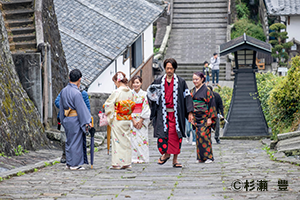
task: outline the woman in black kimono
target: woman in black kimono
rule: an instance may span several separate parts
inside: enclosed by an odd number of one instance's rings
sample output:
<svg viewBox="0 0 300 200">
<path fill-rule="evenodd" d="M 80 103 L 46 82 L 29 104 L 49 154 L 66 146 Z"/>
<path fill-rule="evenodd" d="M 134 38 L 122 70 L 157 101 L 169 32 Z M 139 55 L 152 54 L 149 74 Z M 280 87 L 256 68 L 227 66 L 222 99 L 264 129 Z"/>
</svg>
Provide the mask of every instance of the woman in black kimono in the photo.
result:
<svg viewBox="0 0 300 200">
<path fill-rule="evenodd" d="M 204 74 L 200 72 L 193 73 L 193 82 L 195 86 L 191 91 L 191 94 L 193 98 L 194 108 L 194 128 L 196 128 L 196 135 L 197 157 L 197 162 L 201 162 L 210 163 L 214 160 L 212 151 L 211 132 L 211 128 L 215 126 L 215 120 L 217 116 L 216 112 L 215 103 L 213 95 L 213 92 L 208 89 L 205 84 L 205 79 Z"/>
</svg>

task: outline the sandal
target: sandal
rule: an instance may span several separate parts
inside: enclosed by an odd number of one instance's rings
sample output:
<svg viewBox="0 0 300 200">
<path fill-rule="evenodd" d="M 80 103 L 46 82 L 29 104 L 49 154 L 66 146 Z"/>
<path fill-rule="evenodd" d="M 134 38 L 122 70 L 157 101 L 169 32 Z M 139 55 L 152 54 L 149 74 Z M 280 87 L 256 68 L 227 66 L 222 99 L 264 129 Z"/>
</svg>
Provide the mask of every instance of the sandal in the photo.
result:
<svg viewBox="0 0 300 200">
<path fill-rule="evenodd" d="M 170 159 L 170 156 L 168 157 L 163 160 L 161 159 L 162 157 L 159 158 L 159 161 L 161 161 L 156 164 L 162 165 L 166 163 L 166 161 Z M 160 163 L 161 162 L 163 163 Z"/>
<path fill-rule="evenodd" d="M 130 165 L 126 165 L 128 166 L 122 166 L 121 169 L 131 169 L 133 167 Z"/>
<path fill-rule="evenodd" d="M 121 167 L 117 166 L 112 166 L 108 169 L 115 170 L 121 170 Z"/>
<path fill-rule="evenodd" d="M 182 168 L 182 165 L 179 163 L 175 163 L 174 165 L 173 163 L 173 168 Z"/>
<path fill-rule="evenodd" d="M 81 166 L 77 166 L 73 167 L 70 167 L 70 170 L 85 170 L 85 168 Z"/>
</svg>

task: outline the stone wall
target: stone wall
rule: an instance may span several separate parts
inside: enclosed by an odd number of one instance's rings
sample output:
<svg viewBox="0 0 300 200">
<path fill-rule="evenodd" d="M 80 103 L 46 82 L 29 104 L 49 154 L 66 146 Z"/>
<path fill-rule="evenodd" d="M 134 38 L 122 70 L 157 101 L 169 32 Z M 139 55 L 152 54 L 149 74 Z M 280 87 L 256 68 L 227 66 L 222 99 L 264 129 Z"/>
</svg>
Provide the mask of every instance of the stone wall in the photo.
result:
<svg viewBox="0 0 300 200">
<path fill-rule="evenodd" d="M 9 47 L 7 32 L 5 27 L 3 18 L 1 12 L 0 21 L 0 38 L 1 36 L 0 45 L 0 71 L 1 75 L 0 84 L 0 152 L 4 152 L 8 155 L 14 155 L 14 151 L 20 144 L 24 149 L 33 150 L 47 144 L 48 140 L 44 132 L 43 125 L 42 125 L 38 111 L 24 90 L 17 75 Z"/>
<path fill-rule="evenodd" d="M 62 88 L 66 86 L 68 82 L 68 69 L 66 61 L 65 53 L 64 53 L 61 41 L 60 33 L 58 27 L 57 19 L 55 14 L 55 10 L 53 0 L 43 0 L 43 13 L 42 11 L 43 22 L 44 40 L 51 45 L 51 55 L 52 77 L 52 91 L 53 103 L 57 96 L 60 92 Z M 52 122 L 55 126 L 57 122 L 56 116 L 57 118 L 58 110 L 53 104 L 53 120 Z"/>
<path fill-rule="evenodd" d="M 88 93 L 90 102 L 91 112 L 92 116 L 94 119 L 94 125 L 97 132 L 106 132 L 106 127 L 99 127 L 99 119 L 98 115 L 99 111 L 100 111 L 104 112 L 103 105 L 108 97 L 111 95 L 107 93 Z"/>
</svg>

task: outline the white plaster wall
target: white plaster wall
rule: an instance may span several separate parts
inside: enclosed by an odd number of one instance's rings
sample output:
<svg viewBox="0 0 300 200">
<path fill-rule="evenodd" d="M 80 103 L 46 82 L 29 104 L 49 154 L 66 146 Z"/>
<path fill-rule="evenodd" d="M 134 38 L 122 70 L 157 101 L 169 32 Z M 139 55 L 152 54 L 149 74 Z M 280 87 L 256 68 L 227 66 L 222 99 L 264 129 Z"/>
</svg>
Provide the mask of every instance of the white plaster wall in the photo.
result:
<svg viewBox="0 0 300 200">
<path fill-rule="evenodd" d="M 152 24 L 145 30 L 144 35 L 144 62 L 146 62 L 153 54 L 153 24 Z"/>
<path fill-rule="evenodd" d="M 126 77 L 129 81 L 130 77 L 130 58 L 127 59 L 123 65 L 123 55 L 122 55 L 118 57 L 117 62 L 117 71 L 121 71 L 126 74 Z"/>
<path fill-rule="evenodd" d="M 99 93 L 111 93 L 115 88 L 115 86 L 112 80 L 113 75 L 114 77 L 115 71 L 115 62 L 112 62 L 109 67 L 93 82 L 88 89 L 88 92 Z"/>
<path fill-rule="evenodd" d="M 300 16 L 291 16 L 290 19 L 290 25 L 287 25 L 287 29 L 288 35 L 289 36 L 288 41 L 292 40 L 294 38 L 299 41 L 300 41 Z"/>
</svg>

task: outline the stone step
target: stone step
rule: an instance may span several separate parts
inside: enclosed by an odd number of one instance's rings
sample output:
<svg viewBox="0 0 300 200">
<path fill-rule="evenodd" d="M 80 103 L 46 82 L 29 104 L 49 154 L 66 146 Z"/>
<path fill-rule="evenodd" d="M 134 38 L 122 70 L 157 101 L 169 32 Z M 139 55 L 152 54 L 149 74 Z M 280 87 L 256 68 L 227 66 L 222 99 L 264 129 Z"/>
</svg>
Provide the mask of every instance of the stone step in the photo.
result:
<svg viewBox="0 0 300 200">
<path fill-rule="evenodd" d="M 36 39 L 36 36 L 33 32 L 32 34 L 25 34 L 21 35 L 9 36 L 8 39 L 10 43 L 13 42 L 20 42 L 25 41 L 29 42 L 30 41 L 34 41 L 35 43 Z"/>
<path fill-rule="evenodd" d="M 35 32 L 35 28 L 33 27 L 27 27 L 25 28 L 12 28 L 7 30 L 9 36 L 11 32 L 12 36 L 13 35 L 28 34 L 31 34 Z"/>
<path fill-rule="evenodd" d="M 31 42 L 18 42 L 10 43 L 10 50 L 13 51 L 20 50 L 35 49 L 37 45 L 38 44 L 34 41 L 29 41 Z"/>
<path fill-rule="evenodd" d="M 15 10 L 6 10 L 2 12 L 3 15 L 6 20 L 18 19 L 31 18 L 34 16 L 34 10 L 32 9 L 19 9 Z"/>
<path fill-rule="evenodd" d="M 223 19 L 218 18 L 206 19 L 188 19 L 176 18 L 174 19 L 173 20 L 173 24 L 180 24 L 178 23 L 185 24 L 212 24 L 210 23 L 214 24 L 218 24 L 220 23 L 225 24 L 227 23 L 227 19 L 223 18 Z"/>
<path fill-rule="evenodd" d="M 227 24 L 173 24 L 172 28 L 177 29 L 204 29 L 211 28 L 220 29 L 227 28 Z"/>
<path fill-rule="evenodd" d="M 281 140 L 277 143 L 276 147 L 279 152 L 284 152 L 296 150 L 300 150 L 300 136 L 296 137 L 294 137 L 287 139 Z"/>
<path fill-rule="evenodd" d="M 174 9 L 173 13 L 175 14 L 173 15 L 182 14 L 213 14 L 218 13 L 227 14 L 227 8 L 225 9 L 226 8 L 221 9 L 223 8 L 211 8 L 207 9 Z"/>
<path fill-rule="evenodd" d="M 183 4 L 179 4 L 175 3 L 173 7 L 175 9 L 196 9 L 213 8 L 223 8 L 227 9 L 227 3 L 223 2 L 219 3 L 221 2 L 206 2 L 208 3 L 187 4 L 189 3 Z"/>
<path fill-rule="evenodd" d="M 173 20 L 174 19 L 180 18 L 183 19 L 211 19 L 215 18 L 216 19 L 220 19 L 227 18 L 227 13 L 202 13 L 198 14 L 186 13 L 178 13 L 174 14 Z"/>
<path fill-rule="evenodd" d="M 6 27 L 12 28 L 15 27 L 23 27 L 34 26 L 33 18 L 29 18 L 27 19 L 22 19 L 10 20 L 6 20 L 5 23 Z"/>
<path fill-rule="evenodd" d="M 31 8 L 33 7 L 33 0 L 10 0 L 8 1 L 0 1 L 2 9 L 3 10 L 12 10 L 16 9 Z"/>
<path fill-rule="evenodd" d="M 294 131 L 296 132 L 292 132 L 280 134 L 277 135 L 279 141 L 282 140 L 293 138 L 298 137 L 300 137 L 300 131 Z"/>
</svg>

